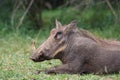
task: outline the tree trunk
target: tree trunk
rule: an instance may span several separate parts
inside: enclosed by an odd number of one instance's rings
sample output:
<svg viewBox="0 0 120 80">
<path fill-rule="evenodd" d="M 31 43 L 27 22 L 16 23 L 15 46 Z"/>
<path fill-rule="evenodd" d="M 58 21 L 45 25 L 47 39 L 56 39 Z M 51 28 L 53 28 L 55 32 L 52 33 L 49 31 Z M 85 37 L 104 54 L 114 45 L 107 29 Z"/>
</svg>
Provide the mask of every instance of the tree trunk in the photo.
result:
<svg viewBox="0 0 120 80">
<path fill-rule="evenodd" d="M 30 9 L 28 13 L 29 19 L 33 22 L 34 26 L 36 29 L 40 29 L 40 28 L 42 25 L 42 16 L 43 4 L 43 0 L 34 0 L 34 2 Z M 30 1 L 28 0 L 27 4 L 28 3 L 26 6 L 28 5 Z"/>
</svg>

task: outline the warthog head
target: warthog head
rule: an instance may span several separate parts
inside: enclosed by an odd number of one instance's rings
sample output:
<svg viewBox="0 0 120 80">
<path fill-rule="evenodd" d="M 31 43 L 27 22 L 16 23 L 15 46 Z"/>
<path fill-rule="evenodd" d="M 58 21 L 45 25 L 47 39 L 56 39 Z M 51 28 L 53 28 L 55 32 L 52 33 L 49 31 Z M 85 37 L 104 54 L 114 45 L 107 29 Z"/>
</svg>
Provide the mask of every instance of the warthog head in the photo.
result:
<svg viewBox="0 0 120 80">
<path fill-rule="evenodd" d="M 30 59 L 36 62 L 40 62 L 45 60 L 49 60 L 55 58 L 60 57 L 60 55 L 64 52 L 67 47 L 67 41 L 70 41 L 68 40 L 67 40 L 68 34 L 67 34 L 71 28 L 75 26 L 76 25 L 76 21 L 72 21 L 70 24 L 63 26 L 62 25 L 59 21 L 56 20 L 56 28 L 55 28 L 51 30 L 50 35 L 46 41 L 39 47 L 36 49 L 35 48 L 33 45 L 34 50 L 35 49 L 33 53 L 33 54 Z"/>
</svg>

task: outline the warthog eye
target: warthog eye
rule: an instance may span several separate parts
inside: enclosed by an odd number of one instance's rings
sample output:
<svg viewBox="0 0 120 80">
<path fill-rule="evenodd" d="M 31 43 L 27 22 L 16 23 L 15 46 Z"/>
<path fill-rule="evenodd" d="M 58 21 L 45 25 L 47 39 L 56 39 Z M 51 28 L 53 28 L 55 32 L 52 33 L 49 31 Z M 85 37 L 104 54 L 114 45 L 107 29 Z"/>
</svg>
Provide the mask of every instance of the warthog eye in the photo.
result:
<svg viewBox="0 0 120 80">
<path fill-rule="evenodd" d="M 57 32 L 57 35 L 61 35 L 63 33 L 61 32 Z"/>
<path fill-rule="evenodd" d="M 59 33 L 58 31 L 54 37 L 57 41 L 58 40 L 61 39 L 63 35 L 61 31 L 59 31 Z"/>
</svg>

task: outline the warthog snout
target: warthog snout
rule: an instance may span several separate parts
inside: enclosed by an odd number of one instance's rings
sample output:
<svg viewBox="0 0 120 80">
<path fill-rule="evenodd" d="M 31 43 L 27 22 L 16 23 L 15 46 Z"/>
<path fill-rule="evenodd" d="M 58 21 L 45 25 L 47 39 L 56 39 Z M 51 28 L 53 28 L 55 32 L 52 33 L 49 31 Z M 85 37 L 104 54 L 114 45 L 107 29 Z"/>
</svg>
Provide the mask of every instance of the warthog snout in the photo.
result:
<svg viewBox="0 0 120 80">
<path fill-rule="evenodd" d="M 40 62 L 45 60 L 46 58 L 43 54 L 41 55 L 39 56 L 41 57 L 35 57 L 33 56 L 29 58 L 35 62 Z"/>
<path fill-rule="evenodd" d="M 46 48 L 42 50 L 42 48 L 41 47 L 37 49 L 36 50 L 35 43 L 34 41 L 32 44 L 32 49 L 34 54 L 29 58 L 35 62 L 45 61 L 43 60 L 48 59 L 45 55 L 45 53 L 48 53 L 46 52 L 50 50 L 47 48 Z"/>
<path fill-rule="evenodd" d="M 46 49 L 42 50 L 38 48 L 39 49 L 36 49 L 34 53 L 34 54 L 29 58 L 35 62 L 40 62 L 45 60 L 49 60 L 49 57 L 45 54 L 50 50 Z"/>
</svg>

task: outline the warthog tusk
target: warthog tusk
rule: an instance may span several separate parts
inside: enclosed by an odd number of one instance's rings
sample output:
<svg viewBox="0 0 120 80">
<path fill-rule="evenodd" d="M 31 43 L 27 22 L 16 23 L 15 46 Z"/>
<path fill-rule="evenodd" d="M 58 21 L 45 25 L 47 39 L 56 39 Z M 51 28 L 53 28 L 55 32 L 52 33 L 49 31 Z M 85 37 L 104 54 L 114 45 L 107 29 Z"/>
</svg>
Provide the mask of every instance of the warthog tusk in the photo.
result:
<svg viewBox="0 0 120 80">
<path fill-rule="evenodd" d="M 33 41 L 32 44 L 32 49 L 33 51 L 36 50 L 35 43 L 35 41 Z"/>
</svg>

